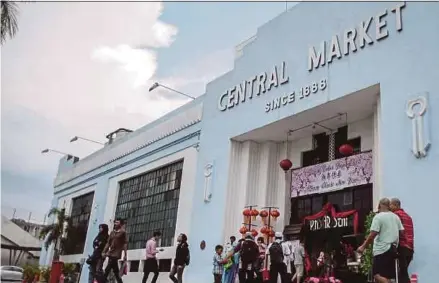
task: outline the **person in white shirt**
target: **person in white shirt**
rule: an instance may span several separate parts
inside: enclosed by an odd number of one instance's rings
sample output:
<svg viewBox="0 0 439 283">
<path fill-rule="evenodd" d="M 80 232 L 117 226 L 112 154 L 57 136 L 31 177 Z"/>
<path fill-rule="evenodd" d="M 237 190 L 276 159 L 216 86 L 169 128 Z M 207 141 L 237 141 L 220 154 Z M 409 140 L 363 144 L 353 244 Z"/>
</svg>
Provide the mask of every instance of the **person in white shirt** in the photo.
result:
<svg viewBox="0 0 439 283">
<path fill-rule="evenodd" d="M 281 281 L 283 283 L 288 283 L 287 272 L 287 261 L 289 265 L 290 254 L 291 256 L 291 251 L 287 243 L 282 241 L 283 237 L 282 232 L 275 232 L 275 241 L 269 245 L 266 252 L 270 257 L 270 283 L 277 283 L 278 275 L 280 275 Z"/>
<path fill-rule="evenodd" d="M 302 239 L 299 246 L 297 246 L 294 250 L 294 263 L 296 272 L 295 273 L 292 279 L 293 282 L 296 278 L 297 280 L 296 282 L 300 283 L 302 278 L 303 278 L 304 272 L 304 264 L 305 254 L 304 243 Z"/>
<path fill-rule="evenodd" d="M 237 244 L 235 235 L 230 237 L 230 242 L 226 243 L 225 248 L 225 254 L 228 254 L 233 251 Z"/>
</svg>

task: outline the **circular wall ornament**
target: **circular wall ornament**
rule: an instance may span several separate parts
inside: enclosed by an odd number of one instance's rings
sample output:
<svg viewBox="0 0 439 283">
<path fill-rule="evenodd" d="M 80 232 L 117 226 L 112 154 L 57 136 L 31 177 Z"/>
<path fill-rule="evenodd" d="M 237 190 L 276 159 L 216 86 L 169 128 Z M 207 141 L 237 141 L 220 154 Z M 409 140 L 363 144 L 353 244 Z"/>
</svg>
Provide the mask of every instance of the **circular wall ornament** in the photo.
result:
<svg viewBox="0 0 439 283">
<path fill-rule="evenodd" d="M 200 244 L 200 249 L 203 250 L 204 250 L 206 246 L 206 243 L 203 239 Z"/>
</svg>

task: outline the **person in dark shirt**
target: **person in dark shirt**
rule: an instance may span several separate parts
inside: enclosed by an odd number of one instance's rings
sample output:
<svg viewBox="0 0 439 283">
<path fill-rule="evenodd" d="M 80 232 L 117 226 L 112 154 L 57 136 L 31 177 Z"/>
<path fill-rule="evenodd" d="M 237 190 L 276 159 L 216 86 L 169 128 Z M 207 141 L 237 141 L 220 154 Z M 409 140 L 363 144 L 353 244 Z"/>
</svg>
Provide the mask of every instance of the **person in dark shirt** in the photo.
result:
<svg viewBox="0 0 439 283">
<path fill-rule="evenodd" d="M 102 266 L 103 262 L 102 253 L 108 240 L 109 236 L 108 234 L 109 230 L 108 225 L 104 224 L 99 224 L 99 233 L 95 238 L 93 242 L 93 251 L 92 255 L 88 258 L 89 268 L 89 283 L 93 283 L 94 279 L 95 279 L 98 272 L 102 272 Z"/>
<path fill-rule="evenodd" d="M 122 228 L 123 222 L 119 219 L 114 220 L 114 229 L 111 233 L 109 237 L 108 241 L 104 249 L 103 254 L 104 257 L 108 257 L 108 263 L 105 269 L 104 276 L 105 281 L 107 281 L 107 278 L 111 270 L 113 270 L 114 275 L 118 283 L 123 283 L 121 278 L 119 272 L 118 260 L 122 257 L 122 251 L 124 251 L 123 261 L 127 261 L 127 245 L 128 241 L 126 232 Z"/>
<path fill-rule="evenodd" d="M 188 247 L 187 240 L 187 236 L 184 234 L 180 234 L 177 240 L 178 242 L 176 250 L 176 253 L 173 266 L 169 275 L 169 278 L 175 283 L 182 283 L 183 281 L 183 273 L 185 266 L 189 265 L 190 257 L 189 249 Z M 177 274 L 177 278 L 176 279 L 175 274 Z"/>
</svg>

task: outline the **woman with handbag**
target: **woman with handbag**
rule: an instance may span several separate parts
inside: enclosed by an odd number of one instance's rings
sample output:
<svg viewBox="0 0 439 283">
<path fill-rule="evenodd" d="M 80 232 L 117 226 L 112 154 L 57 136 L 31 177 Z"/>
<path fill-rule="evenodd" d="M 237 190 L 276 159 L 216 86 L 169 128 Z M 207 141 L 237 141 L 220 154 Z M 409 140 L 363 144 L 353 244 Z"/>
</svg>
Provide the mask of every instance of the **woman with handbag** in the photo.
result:
<svg viewBox="0 0 439 283">
<path fill-rule="evenodd" d="M 109 236 L 109 229 L 107 224 L 99 224 L 99 233 L 95 238 L 93 242 L 93 252 L 91 256 L 87 260 L 87 264 L 89 264 L 89 283 L 93 283 L 96 278 L 97 280 L 98 273 L 102 273 L 102 269 L 103 261 L 102 255 L 104 248 L 107 243 Z"/>
</svg>

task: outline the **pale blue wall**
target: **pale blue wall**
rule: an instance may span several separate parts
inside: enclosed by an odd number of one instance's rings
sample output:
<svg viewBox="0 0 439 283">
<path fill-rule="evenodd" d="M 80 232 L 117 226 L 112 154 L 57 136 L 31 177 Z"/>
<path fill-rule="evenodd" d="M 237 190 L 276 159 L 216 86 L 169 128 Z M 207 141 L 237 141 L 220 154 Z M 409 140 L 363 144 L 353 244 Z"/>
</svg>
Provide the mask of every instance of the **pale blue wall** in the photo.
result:
<svg viewBox="0 0 439 283">
<path fill-rule="evenodd" d="M 438 54 L 439 38 L 439 3 L 407 3 L 403 13 L 403 29 L 399 34 L 395 30 L 395 16 L 390 10 L 398 3 L 319 3 L 315 2 L 299 4 L 260 28 L 257 33 L 257 38 L 244 51 L 244 55 L 236 61 L 234 70 L 208 84 L 204 102 L 201 141 L 198 164 L 196 195 L 202 195 L 204 180 L 202 172 L 204 164 L 213 161 L 215 165 L 212 201 L 207 204 L 198 198 L 194 199 L 191 231 L 192 265 L 187 269 L 186 280 L 195 283 L 212 281 L 211 266 L 214 245 L 222 243 L 222 235 L 229 162 L 230 138 L 369 86 L 380 83 L 382 109 L 380 123 L 382 191 L 385 196 L 398 196 L 415 221 L 416 251 L 412 269 L 418 273 L 423 283 L 434 283 L 438 281 L 432 276 L 437 268 L 435 253 L 439 253 L 439 221 L 431 218 L 427 208 L 436 208 L 439 195 L 435 176 L 439 171 L 439 133 L 433 129 L 439 129 L 439 94 L 437 89 L 439 60 Z M 388 10 L 389 37 L 332 63 L 309 73 L 307 69 L 308 45 L 317 46 L 323 40 L 330 41 L 332 36 L 353 27 L 384 10 Z M 273 65 L 286 61 L 291 82 L 222 113 L 217 108 L 217 100 L 225 90 L 263 71 L 269 71 Z M 406 101 L 415 94 L 424 91 L 430 92 L 430 122 L 432 147 L 427 158 L 418 160 L 411 154 L 411 124 L 405 113 Z M 266 102 L 285 92 L 307 84 L 323 77 L 328 77 L 329 88 L 324 92 L 266 114 L 263 109 Z M 207 248 L 202 252 L 198 247 L 202 240 L 206 240 Z M 375 26 L 371 25 L 370 34 L 375 35 Z"/>
<path fill-rule="evenodd" d="M 107 193 L 109 186 L 109 180 L 114 177 L 121 174 L 145 165 L 193 146 L 198 143 L 199 135 L 201 128 L 201 123 L 196 123 L 179 131 L 144 148 L 138 150 L 116 161 L 68 181 L 55 188 L 56 192 L 52 202 L 52 207 L 58 206 L 58 200 L 75 192 L 91 186 L 95 186 L 94 194 L 95 202 L 98 206 L 93 218 L 94 219 L 90 219 L 87 236 L 87 244 L 84 250 L 84 255 L 91 254 L 92 250 L 92 242 L 98 231 L 98 225 L 104 221 L 104 216 L 107 197 Z M 203 97 L 201 97 L 179 108 L 156 121 L 141 128 L 132 135 L 136 135 L 147 130 L 152 128 L 197 104 L 202 103 Z M 46 257 L 51 256 L 51 252 L 46 252 L 43 247 L 41 254 L 40 261 L 40 265 L 46 265 L 51 261 Z M 81 282 L 87 282 L 88 278 L 88 268 L 85 264 L 81 276 Z M 62 164 L 63 158 L 59 167 L 65 168 L 65 164 Z M 49 219 L 50 224 L 54 219 Z"/>
</svg>

